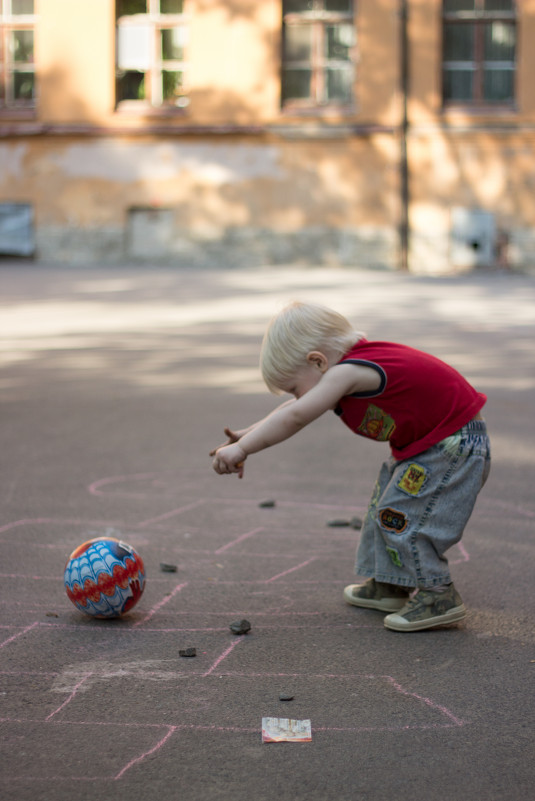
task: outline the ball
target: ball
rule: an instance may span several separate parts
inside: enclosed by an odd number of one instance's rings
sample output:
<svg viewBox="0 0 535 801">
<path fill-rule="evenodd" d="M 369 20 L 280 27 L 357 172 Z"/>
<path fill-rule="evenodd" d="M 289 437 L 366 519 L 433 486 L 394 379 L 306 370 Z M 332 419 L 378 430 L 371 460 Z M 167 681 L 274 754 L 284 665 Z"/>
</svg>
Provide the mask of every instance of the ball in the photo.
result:
<svg viewBox="0 0 535 801">
<path fill-rule="evenodd" d="M 136 605 L 143 593 L 145 582 L 145 569 L 142 559 L 132 546 L 122 541 L 109 537 L 101 537 L 84 542 L 70 555 L 65 567 L 64 582 L 67 595 L 77 609 L 95 618 L 113 618 L 122 616 Z"/>
</svg>

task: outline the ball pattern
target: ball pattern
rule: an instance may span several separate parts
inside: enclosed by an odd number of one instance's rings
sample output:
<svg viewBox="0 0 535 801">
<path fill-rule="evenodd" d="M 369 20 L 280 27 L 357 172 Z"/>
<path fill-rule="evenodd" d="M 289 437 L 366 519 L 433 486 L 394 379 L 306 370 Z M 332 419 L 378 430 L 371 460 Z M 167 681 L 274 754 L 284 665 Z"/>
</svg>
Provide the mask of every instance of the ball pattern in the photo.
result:
<svg viewBox="0 0 535 801">
<path fill-rule="evenodd" d="M 87 541 L 77 548 L 70 556 L 65 566 L 64 579 L 66 593 L 74 605 L 81 611 L 93 617 L 102 618 L 119 617 L 132 609 L 139 600 L 143 592 L 145 583 L 145 569 L 142 559 L 133 547 L 122 541 L 109 537 L 103 537 Z"/>
</svg>

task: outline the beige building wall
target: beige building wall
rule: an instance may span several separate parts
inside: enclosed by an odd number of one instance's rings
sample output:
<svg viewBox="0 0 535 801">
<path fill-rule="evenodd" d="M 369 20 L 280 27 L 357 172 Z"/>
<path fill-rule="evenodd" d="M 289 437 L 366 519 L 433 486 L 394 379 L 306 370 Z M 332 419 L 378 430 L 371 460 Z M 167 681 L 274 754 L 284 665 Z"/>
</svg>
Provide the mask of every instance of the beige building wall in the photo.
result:
<svg viewBox="0 0 535 801">
<path fill-rule="evenodd" d="M 295 261 L 395 268 L 400 264 L 399 230 L 402 213 L 400 174 L 402 100 L 400 70 L 400 2 L 396 0 L 357 0 L 356 22 L 358 55 L 354 109 L 343 114 L 292 115 L 280 110 L 280 66 L 282 3 L 278 0 L 185 0 L 189 32 L 186 87 L 190 105 L 177 114 L 115 109 L 115 21 L 113 0 L 37 0 L 36 53 L 40 93 L 35 116 L 0 112 L 0 203 L 29 203 L 34 208 L 37 254 L 46 260 L 116 262 L 132 258 L 192 265 L 284 263 Z M 519 24 L 518 110 L 490 117 L 445 113 L 440 106 L 441 6 L 440 0 L 408 0 L 411 83 L 408 110 L 410 266 L 414 271 L 441 272 L 472 266 L 452 248 L 452 222 L 461 214 L 488 212 L 501 239 L 495 258 L 524 267 L 533 266 L 535 218 L 534 195 L 535 85 L 529 76 L 534 74 L 535 0 L 523 1 Z"/>
</svg>

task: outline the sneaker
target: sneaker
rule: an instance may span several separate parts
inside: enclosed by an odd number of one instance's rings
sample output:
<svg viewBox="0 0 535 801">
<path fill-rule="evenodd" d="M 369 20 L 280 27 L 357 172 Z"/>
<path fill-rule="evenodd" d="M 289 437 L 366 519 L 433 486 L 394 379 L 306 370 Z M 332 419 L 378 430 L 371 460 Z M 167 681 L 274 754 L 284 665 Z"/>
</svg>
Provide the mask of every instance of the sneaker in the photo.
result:
<svg viewBox="0 0 535 801">
<path fill-rule="evenodd" d="M 344 590 L 344 600 L 348 603 L 355 606 L 374 609 L 385 612 L 395 612 L 403 608 L 406 604 L 410 596 L 411 589 L 402 587 L 395 585 L 375 581 L 375 579 L 371 578 L 364 583 L 347 586 Z"/>
<path fill-rule="evenodd" d="M 384 619 L 384 624 L 387 628 L 398 631 L 414 631 L 446 625 L 460 621 L 467 615 L 461 597 L 452 583 L 444 593 L 438 593 L 423 589 L 418 591 L 399 612 L 387 615 Z"/>
</svg>

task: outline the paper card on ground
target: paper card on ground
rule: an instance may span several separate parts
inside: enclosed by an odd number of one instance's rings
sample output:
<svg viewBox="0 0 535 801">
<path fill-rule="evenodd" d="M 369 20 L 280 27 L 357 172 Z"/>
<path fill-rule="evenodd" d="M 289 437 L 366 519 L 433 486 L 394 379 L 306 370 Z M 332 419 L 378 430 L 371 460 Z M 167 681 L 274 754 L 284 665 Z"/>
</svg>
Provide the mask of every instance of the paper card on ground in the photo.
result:
<svg viewBox="0 0 535 801">
<path fill-rule="evenodd" d="M 279 742 L 310 742 L 312 738 L 311 733 L 311 720 L 298 720 L 283 718 L 277 718 L 267 717 L 262 719 L 262 742 L 266 743 Z"/>
</svg>

